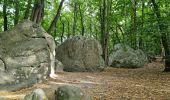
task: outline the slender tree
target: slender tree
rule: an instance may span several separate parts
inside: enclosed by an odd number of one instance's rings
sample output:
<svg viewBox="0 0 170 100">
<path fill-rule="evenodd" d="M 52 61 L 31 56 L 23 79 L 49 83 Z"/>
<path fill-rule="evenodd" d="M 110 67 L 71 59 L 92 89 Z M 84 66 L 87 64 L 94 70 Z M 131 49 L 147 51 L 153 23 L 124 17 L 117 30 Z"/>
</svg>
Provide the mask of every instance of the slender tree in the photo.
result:
<svg viewBox="0 0 170 100">
<path fill-rule="evenodd" d="M 39 23 L 37 24 L 41 23 L 42 20 L 44 15 L 44 0 L 35 0 L 34 6 L 32 12 L 31 20 L 34 22 Z"/>
<path fill-rule="evenodd" d="M 77 21 L 77 0 L 75 0 L 74 3 L 74 14 L 73 27 L 73 35 L 77 34 L 76 33 Z"/>
<path fill-rule="evenodd" d="M 107 22 L 108 22 L 110 21 L 106 19 L 109 18 L 109 14 L 107 10 L 110 10 L 107 7 L 109 0 L 105 1 L 107 0 L 103 0 L 103 2 L 100 8 L 101 16 L 101 42 L 103 51 L 103 55 L 102 55 L 105 61 L 105 64 L 108 64 L 108 37 L 109 33 L 108 32 L 110 31 L 106 31 L 107 27 L 110 27 L 108 26 L 107 26 Z"/>
<path fill-rule="evenodd" d="M 55 16 L 49 27 L 47 31 L 49 34 L 52 32 L 54 27 L 57 22 L 60 15 L 61 10 L 64 2 L 64 0 L 61 0 L 60 4 L 57 11 Z"/>
<path fill-rule="evenodd" d="M 18 24 L 19 18 L 19 6 L 20 8 L 19 4 L 20 6 L 19 0 L 15 0 L 15 12 L 14 25 Z"/>
<path fill-rule="evenodd" d="M 145 15 L 144 10 L 145 6 L 144 2 L 145 4 L 144 0 L 142 0 L 142 16 L 141 21 L 142 19 L 141 24 L 141 34 L 139 36 L 139 49 L 142 49 L 143 47 L 143 40 L 142 36 L 144 32 L 144 18 L 145 20 L 144 16 L 145 17 L 144 13 Z"/>
<path fill-rule="evenodd" d="M 132 33 L 130 34 L 133 34 L 132 38 L 133 42 L 133 46 L 135 49 L 140 48 L 136 46 L 138 46 L 137 43 L 138 45 L 137 41 L 138 43 L 137 39 L 138 35 L 137 34 L 137 12 L 136 14 L 137 10 L 137 0 L 133 0 L 132 4 L 133 2 L 133 10 L 132 21 L 133 19 L 132 24 L 133 22 L 132 27 Z"/>
<path fill-rule="evenodd" d="M 84 29 L 85 31 L 84 24 L 84 20 L 82 12 L 81 5 L 79 5 L 79 10 L 81 22 L 81 35 L 84 36 Z"/>
<path fill-rule="evenodd" d="M 3 9 L 3 13 L 4 25 L 4 31 L 7 31 L 8 29 L 8 24 L 7 11 L 7 0 L 4 0 Z"/>
<path fill-rule="evenodd" d="M 163 47 L 165 51 L 165 67 L 164 71 L 170 72 L 170 50 L 169 45 L 170 45 L 168 41 L 167 37 L 166 33 L 167 35 L 167 31 L 168 27 L 164 24 L 162 20 L 163 20 L 160 12 L 158 4 L 154 1 L 156 0 L 151 0 L 151 1 L 153 5 L 153 9 L 156 16 L 160 32 L 162 44 L 163 44 Z"/>
<path fill-rule="evenodd" d="M 61 18 L 60 20 L 62 24 L 62 32 L 60 38 L 61 36 L 61 42 L 62 44 L 63 40 L 65 29 L 65 25 L 64 20 L 63 22 Z"/>
<path fill-rule="evenodd" d="M 90 15 L 90 19 L 89 26 L 90 32 L 90 36 L 93 36 L 93 24 L 92 19 L 92 15 Z"/>
<path fill-rule="evenodd" d="M 105 39 L 105 53 L 104 51 L 105 55 L 105 63 L 108 64 L 108 58 L 109 54 L 108 50 L 109 44 L 109 36 L 110 30 L 110 26 L 111 22 L 110 24 L 111 19 L 110 21 L 111 16 L 112 2 L 112 0 L 107 0 L 106 14 L 106 26 Z"/>
</svg>

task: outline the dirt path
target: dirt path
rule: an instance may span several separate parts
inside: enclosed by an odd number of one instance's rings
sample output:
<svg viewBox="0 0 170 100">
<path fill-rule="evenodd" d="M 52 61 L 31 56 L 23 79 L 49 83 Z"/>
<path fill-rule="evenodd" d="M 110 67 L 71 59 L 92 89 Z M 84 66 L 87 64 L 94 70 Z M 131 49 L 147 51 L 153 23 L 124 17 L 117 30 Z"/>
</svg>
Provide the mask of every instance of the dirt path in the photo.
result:
<svg viewBox="0 0 170 100">
<path fill-rule="evenodd" d="M 58 86 L 66 84 L 70 85 L 74 85 L 82 88 L 87 94 L 91 95 L 94 99 L 95 100 L 170 100 L 170 73 L 163 73 L 163 65 L 157 62 L 153 63 L 151 63 L 144 67 L 145 68 L 133 69 L 128 69 L 108 68 L 102 72 L 91 73 L 87 72 L 83 72 L 83 73 L 79 72 L 75 73 L 67 72 L 58 73 L 59 77 L 56 79 L 49 79 L 41 83 L 37 84 L 32 87 L 19 91 L 12 93 L 2 92 L 0 93 L 0 97 L 4 97 L 9 99 L 10 100 L 21 100 L 25 95 L 31 91 L 36 88 L 43 88 L 47 94 L 50 100 L 53 98 L 54 91 Z"/>
</svg>

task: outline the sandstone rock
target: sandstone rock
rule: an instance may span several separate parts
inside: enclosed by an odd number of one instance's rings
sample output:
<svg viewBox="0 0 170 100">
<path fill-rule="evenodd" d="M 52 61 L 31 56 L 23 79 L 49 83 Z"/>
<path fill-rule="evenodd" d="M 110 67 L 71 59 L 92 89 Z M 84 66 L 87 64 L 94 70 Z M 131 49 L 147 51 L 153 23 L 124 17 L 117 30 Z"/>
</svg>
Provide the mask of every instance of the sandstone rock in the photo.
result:
<svg viewBox="0 0 170 100">
<path fill-rule="evenodd" d="M 0 84 L 0 90 L 4 90 L 11 91 L 23 88 L 31 85 L 43 79 L 48 73 L 49 75 L 49 68 L 51 64 L 50 54 L 51 50 L 49 42 L 46 39 L 46 35 L 48 35 L 48 37 L 51 37 L 51 41 L 54 41 L 52 37 L 46 33 L 44 29 L 40 26 L 28 20 L 25 20 L 14 27 L 12 30 L 0 33 L 0 79 L 1 77 Z M 55 44 L 50 44 L 53 45 Z"/>
<path fill-rule="evenodd" d="M 97 40 L 88 38 L 86 37 L 80 36 L 76 36 L 67 40 L 56 48 L 56 59 L 57 59 L 63 63 L 64 67 L 64 71 L 98 71 L 103 70 L 104 66 L 105 66 L 104 61 L 101 55 L 102 55 L 102 51 L 101 46 Z"/>
<path fill-rule="evenodd" d="M 58 72 L 63 72 L 63 69 L 64 67 L 62 63 L 56 59 L 55 64 L 55 70 L 56 74 Z"/>
<path fill-rule="evenodd" d="M 46 95 L 42 89 L 36 89 L 31 93 L 29 94 L 24 97 L 24 100 L 48 100 L 48 99 Z"/>
<path fill-rule="evenodd" d="M 109 58 L 109 65 L 112 67 L 116 67 L 131 68 L 136 68 L 144 66 L 147 62 L 148 64 L 148 60 L 146 56 L 142 50 L 135 50 L 126 45 L 120 44 L 118 44 L 114 46 L 113 51 Z"/>
<path fill-rule="evenodd" d="M 55 92 L 55 100 L 92 100 L 92 98 L 84 93 L 80 88 L 73 86 L 63 85 L 65 86 L 60 86 Z"/>
</svg>

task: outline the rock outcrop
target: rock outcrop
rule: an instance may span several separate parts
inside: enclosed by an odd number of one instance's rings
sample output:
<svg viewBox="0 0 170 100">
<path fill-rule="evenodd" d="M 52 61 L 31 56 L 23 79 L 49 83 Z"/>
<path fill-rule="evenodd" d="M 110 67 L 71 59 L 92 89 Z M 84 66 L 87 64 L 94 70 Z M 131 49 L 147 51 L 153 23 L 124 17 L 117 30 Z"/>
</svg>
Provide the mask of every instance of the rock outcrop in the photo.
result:
<svg viewBox="0 0 170 100">
<path fill-rule="evenodd" d="M 104 61 L 101 55 L 102 55 L 102 51 L 101 46 L 97 40 L 88 38 L 86 37 L 80 36 L 76 36 L 67 40 L 60 45 L 56 48 L 56 59 L 60 60 L 64 66 L 64 71 L 82 71 L 80 72 L 87 71 L 96 71 L 103 70 L 104 66 L 105 66 Z"/>
<path fill-rule="evenodd" d="M 39 81 L 45 77 L 49 74 L 51 69 L 50 66 L 54 66 L 55 58 L 55 52 L 52 52 L 52 48 L 55 48 L 55 43 L 52 37 L 53 36 L 48 35 L 42 27 L 28 20 L 26 20 L 15 26 L 12 30 L 0 33 L 0 84 L 0 90 L 4 90 L 11 91 L 23 88 L 31 85 Z"/>
<path fill-rule="evenodd" d="M 48 99 L 45 93 L 42 89 L 37 89 L 33 90 L 30 94 L 27 94 L 24 98 L 24 100 L 48 100 Z"/>
<path fill-rule="evenodd" d="M 64 85 L 65 86 L 60 86 L 55 92 L 55 100 L 92 100 L 92 98 L 86 94 L 79 88 L 74 86 Z"/>
<path fill-rule="evenodd" d="M 143 67 L 147 62 L 148 64 L 148 60 L 147 57 L 143 51 L 141 50 L 135 50 L 126 45 L 120 44 L 118 44 L 114 46 L 113 51 L 109 58 L 109 65 L 112 67 L 130 68 L 134 68 Z"/>
</svg>

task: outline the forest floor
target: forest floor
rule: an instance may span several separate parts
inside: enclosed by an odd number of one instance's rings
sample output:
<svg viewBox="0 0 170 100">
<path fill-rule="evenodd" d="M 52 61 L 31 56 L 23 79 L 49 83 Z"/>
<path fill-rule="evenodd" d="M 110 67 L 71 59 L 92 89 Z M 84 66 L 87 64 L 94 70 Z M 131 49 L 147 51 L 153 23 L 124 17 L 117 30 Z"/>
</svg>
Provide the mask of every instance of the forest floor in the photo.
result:
<svg viewBox="0 0 170 100">
<path fill-rule="evenodd" d="M 33 87 L 28 88 L 15 92 L 0 92 L 0 97 L 9 98 L 6 100 L 19 100 L 23 99 L 26 94 L 30 93 L 33 89 L 38 88 L 43 88 L 47 94 L 49 98 L 49 100 L 52 100 L 54 92 L 54 91 L 58 86 L 65 85 L 73 85 L 79 87 L 81 87 L 87 94 L 92 96 L 95 100 L 170 100 L 170 73 L 164 73 L 163 70 L 164 69 L 163 64 L 162 64 L 158 61 L 156 62 L 150 63 L 143 68 L 133 69 L 108 68 L 105 71 L 92 73 L 93 72 L 62 72 L 58 73 L 58 78 L 54 79 L 47 79 L 47 80 L 40 83 L 35 84 Z"/>
</svg>

